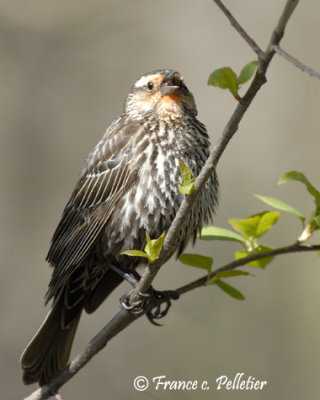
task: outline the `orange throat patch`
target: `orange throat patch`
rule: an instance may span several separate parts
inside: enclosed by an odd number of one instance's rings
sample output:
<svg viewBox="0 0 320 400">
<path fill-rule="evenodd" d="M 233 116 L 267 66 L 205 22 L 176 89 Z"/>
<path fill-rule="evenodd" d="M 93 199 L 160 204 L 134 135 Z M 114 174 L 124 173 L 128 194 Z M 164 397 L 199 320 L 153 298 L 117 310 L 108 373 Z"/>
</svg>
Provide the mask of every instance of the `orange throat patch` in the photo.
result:
<svg viewBox="0 0 320 400">
<path fill-rule="evenodd" d="M 181 119 L 181 100 L 179 96 L 175 94 L 169 94 L 171 95 L 166 95 L 161 98 L 159 104 L 158 111 L 161 118 L 180 119 Z"/>
</svg>

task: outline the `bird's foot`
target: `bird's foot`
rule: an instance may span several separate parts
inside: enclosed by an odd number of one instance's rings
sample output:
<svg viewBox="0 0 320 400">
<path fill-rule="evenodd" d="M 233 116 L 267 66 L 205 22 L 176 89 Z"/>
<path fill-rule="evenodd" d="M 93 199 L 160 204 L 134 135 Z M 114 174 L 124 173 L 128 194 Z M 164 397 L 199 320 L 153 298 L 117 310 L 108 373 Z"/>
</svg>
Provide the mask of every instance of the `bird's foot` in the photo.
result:
<svg viewBox="0 0 320 400">
<path fill-rule="evenodd" d="M 175 291 L 167 290 L 169 291 L 157 291 L 151 287 L 148 291 L 144 293 L 139 292 L 140 298 L 132 303 L 130 301 L 130 296 L 131 292 L 126 294 L 121 297 L 120 301 L 122 308 L 129 311 L 133 314 L 140 314 L 146 311 L 146 315 L 149 321 L 153 324 L 157 326 L 162 326 L 154 320 L 160 319 L 166 316 L 171 306 L 171 300 L 175 300 L 179 298 L 179 293 Z"/>
<path fill-rule="evenodd" d="M 164 291 L 157 291 L 151 287 L 147 293 L 142 294 L 142 296 L 145 296 L 150 299 L 150 308 L 147 310 L 146 315 L 148 319 L 152 324 L 158 326 L 162 326 L 154 320 L 160 319 L 166 316 L 171 306 L 171 300 L 177 300 L 180 296 L 178 292 L 170 290 Z"/>
</svg>

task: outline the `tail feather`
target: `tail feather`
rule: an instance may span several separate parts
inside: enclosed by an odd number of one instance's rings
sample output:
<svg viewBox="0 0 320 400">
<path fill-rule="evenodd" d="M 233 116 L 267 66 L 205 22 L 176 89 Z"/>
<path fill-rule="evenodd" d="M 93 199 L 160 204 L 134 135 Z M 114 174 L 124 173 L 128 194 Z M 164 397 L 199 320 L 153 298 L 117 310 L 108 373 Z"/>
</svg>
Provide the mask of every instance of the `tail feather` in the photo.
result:
<svg viewBox="0 0 320 400">
<path fill-rule="evenodd" d="M 69 358 L 75 334 L 80 318 L 82 310 L 78 308 L 76 313 L 68 326 L 64 327 L 61 321 L 61 316 L 64 309 L 64 296 L 60 296 L 60 298 L 56 301 L 36 334 L 22 354 L 20 362 L 23 370 L 23 380 L 25 384 L 29 384 L 37 382 L 41 385 L 48 383 L 51 379 L 67 365 Z"/>
</svg>

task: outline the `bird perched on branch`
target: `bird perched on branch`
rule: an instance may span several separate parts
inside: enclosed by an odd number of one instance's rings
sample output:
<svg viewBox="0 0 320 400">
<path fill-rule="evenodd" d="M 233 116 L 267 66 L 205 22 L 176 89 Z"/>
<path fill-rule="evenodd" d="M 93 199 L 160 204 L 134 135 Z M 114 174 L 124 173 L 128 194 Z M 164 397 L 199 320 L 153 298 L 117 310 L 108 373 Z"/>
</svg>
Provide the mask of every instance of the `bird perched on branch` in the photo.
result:
<svg viewBox="0 0 320 400">
<path fill-rule="evenodd" d="M 111 125 L 85 162 L 81 176 L 65 208 L 60 222 L 53 236 L 47 260 L 54 269 L 45 300 L 52 301 L 52 307 L 42 325 L 23 353 L 21 360 L 23 371 L 23 381 L 27 384 L 37 382 L 41 385 L 45 384 L 67 365 L 73 340 L 82 311 L 92 313 L 121 282 L 126 274 L 136 274 L 135 270 L 141 263 L 141 259 L 120 254 L 125 250 L 136 249 L 144 250 L 147 232 L 151 238 L 156 238 L 169 229 L 183 199 L 183 195 L 179 193 L 177 181 L 181 181 L 179 160 L 186 164 L 194 177 L 198 175 L 208 156 L 210 143 L 205 126 L 197 118 L 197 111 L 193 96 L 187 88 L 181 75 L 174 70 L 162 69 L 144 75 L 135 82 L 126 99 L 123 112 Z M 218 199 L 218 182 L 215 172 L 197 199 L 186 222 L 177 236 L 174 252 L 181 254 L 191 237 L 194 242 L 201 227 L 212 218 Z"/>
</svg>

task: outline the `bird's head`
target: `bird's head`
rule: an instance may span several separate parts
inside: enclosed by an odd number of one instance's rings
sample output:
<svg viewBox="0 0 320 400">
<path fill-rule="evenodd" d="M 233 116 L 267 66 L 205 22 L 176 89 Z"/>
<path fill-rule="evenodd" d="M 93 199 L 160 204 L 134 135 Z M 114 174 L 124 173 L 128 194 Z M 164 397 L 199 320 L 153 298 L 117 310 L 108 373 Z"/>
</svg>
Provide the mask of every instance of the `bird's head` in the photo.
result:
<svg viewBox="0 0 320 400">
<path fill-rule="evenodd" d="M 155 116 L 159 119 L 181 119 L 184 113 L 189 113 L 195 116 L 197 112 L 193 96 L 185 85 L 181 74 L 176 71 L 167 69 L 162 69 L 145 74 L 135 82 L 127 98 L 125 105 L 125 111 L 132 119 L 142 120 L 151 115 Z"/>
</svg>

